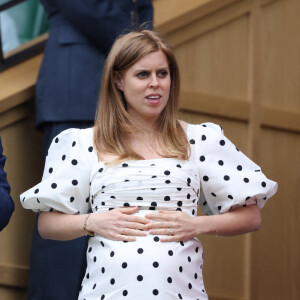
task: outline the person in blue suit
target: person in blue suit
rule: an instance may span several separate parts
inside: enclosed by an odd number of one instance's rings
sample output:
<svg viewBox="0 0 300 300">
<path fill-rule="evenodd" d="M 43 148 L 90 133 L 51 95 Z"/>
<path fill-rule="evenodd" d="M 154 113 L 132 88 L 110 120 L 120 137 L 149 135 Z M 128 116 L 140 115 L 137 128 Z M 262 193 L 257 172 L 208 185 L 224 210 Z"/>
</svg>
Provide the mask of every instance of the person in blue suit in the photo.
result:
<svg viewBox="0 0 300 300">
<path fill-rule="evenodd" d="M 10 187 L 7 180 L 6 174 L 4 170 L 4 166 L 5 164 L 6 158 L 3 154 L 3 149 L 1 139 L 0 137 L 0 231 L 2 231 L 6 226 L 7 225 L 14 210 L 14 204 L 12 199 L 10 195 Z"/>
<path fill-rule="evenodd" d="M 38 78 L 36 89 L 36 125 L 43 133 L 43 156 L 46 157 L 49 146 L 54 137 L 62 131 L 69 128 L 85 128 L 93 125 L 101 77 L 103 63 L 116 37 L 130 27 L 136 27 L 144 23 L 149 24 L 145 27 L 151 30 L 153 18 L 153 8 L 151 0 L 97 0 L 92 1 L 80 0 L 41 0 L 49 21 L 49 36 Z M 63 300 L 76 299 L 79 291 L 86 264 L 85 254 L 87 245 L 87 237 L 65 242 L 42 240 L 35 226 L 31 251 L 28 294 L 28 300 Z"/>
</svg>

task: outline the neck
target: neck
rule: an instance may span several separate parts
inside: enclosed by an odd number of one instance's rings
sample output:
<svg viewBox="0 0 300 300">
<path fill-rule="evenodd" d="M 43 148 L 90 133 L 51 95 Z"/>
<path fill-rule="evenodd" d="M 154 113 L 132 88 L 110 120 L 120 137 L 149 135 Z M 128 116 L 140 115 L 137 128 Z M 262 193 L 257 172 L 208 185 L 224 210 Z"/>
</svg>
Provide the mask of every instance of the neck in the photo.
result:
<svg viewBox="0 0 300 300">
<path fill-rule="evenodd" d="M 157 135 L 158 133 L 158 124 L 157 119 L 153 120 L 154 119 L 144 120 L 146 119 L 140 120 L 142 119 L 133 119 L 133 122 L 137 130 L 136 134 L 140 135 L 153 136 Z"/>
</svg>

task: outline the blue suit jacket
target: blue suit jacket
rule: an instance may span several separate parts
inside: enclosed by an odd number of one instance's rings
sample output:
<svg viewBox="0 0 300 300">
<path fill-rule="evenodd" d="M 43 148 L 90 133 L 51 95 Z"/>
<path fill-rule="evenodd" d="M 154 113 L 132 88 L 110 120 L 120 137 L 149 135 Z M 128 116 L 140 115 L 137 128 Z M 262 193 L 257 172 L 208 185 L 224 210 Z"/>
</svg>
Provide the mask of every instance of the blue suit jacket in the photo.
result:
<svg viewBox="0 0 300 300">
<path fill-rule="evenodd" d="M 40 0 L 44 7 L 50 23 L 50 33 L 38 79 L 36 91 L 36 123 L 38 127 L 46 122 L 93 121 L 95 113 L 103 63 L 115 38 L 127 28 L 153 20 L 153 9 L 151 0 L 47 0 Z M 152 28 L 151 22 L 147 28 Z"/>
<path fill-rule="evenodd" d="M 10 196 L 10 187 L 7 181 L 6 172 L 5 174 L 4 167 L 6 159 L 6 158 L 3 154 L 3 150 L 1 141 L 1 137 L 0 140 L 0 231 L 7 225 L 14 210 L 14 204 Z"/>
</svg>

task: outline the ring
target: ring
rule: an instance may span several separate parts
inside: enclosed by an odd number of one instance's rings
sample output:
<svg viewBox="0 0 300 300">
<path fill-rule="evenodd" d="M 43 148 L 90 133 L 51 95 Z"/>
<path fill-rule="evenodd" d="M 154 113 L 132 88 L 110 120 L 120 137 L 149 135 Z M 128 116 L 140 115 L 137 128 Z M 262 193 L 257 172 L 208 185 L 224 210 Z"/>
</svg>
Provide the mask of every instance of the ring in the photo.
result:
<svg viewBox="0 0 300 300">
<path fill-rule="evenodd" d="M 171 227 L 170 226 L 169 233 L 168 235 L 171 236 L 173 235 L 173 228 Z"/>
</svg>

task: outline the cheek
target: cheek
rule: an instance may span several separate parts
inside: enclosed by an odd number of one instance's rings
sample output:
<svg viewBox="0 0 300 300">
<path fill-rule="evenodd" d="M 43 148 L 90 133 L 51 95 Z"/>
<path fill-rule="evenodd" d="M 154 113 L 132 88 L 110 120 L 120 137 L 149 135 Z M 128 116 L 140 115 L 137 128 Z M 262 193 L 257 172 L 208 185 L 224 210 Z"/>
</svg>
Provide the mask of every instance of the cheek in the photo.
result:
<svg viewBox="0 0 300 300">
<path fill-rule="evenodd" d="M 141 82 L 137 81 L 132 81 L 131 83 L 126 86 L 127 95 L 128 94 L 135 94 L 143 92 L 147 89 L 147 85 Z"/>
</svg>

